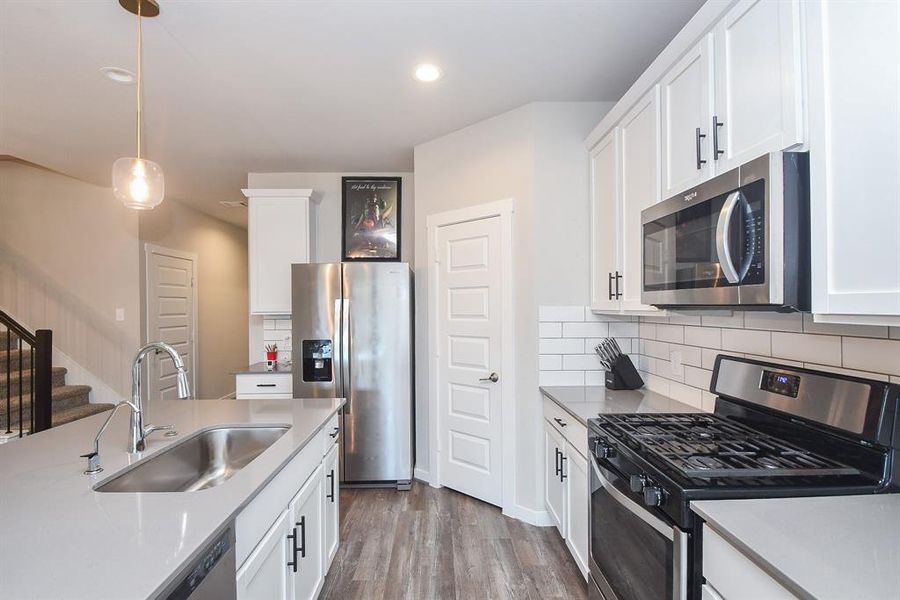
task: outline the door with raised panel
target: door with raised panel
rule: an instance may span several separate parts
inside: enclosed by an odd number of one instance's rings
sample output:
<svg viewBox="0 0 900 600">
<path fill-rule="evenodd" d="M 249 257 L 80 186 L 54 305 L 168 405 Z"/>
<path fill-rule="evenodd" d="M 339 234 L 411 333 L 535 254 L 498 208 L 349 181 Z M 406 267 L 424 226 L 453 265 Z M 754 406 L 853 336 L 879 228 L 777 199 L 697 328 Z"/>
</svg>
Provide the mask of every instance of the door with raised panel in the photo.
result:
<svg viewBox="0 0 900 600">
<path fill-rule="evenodd" d="M 620 263 L 621 275 L 616 287 L 621 296 L 621 309 L 628 311 L 657 311 L 656 307 L 641 304 L 642 270 L 643 265 L 642 252 L 643 239 L 641 221 L 641 211 L 660 201 L 659 178 L 659 88 L 655 85 L 623 119 L 620 127 L 621 213 L 620 229 L 622 238 Z"/>
<path fill-rule="evenodd" d="M 718 131 L 711 131 L 716 172 L 724 172 L 769 152 L 778 151 L 803 142 L 801 67 L 800 0 L 743 0 L 731 9 L 716 26 L 714 31 L 715 45 L 715 110 L 713 123 Z"/>
<path fill-rule="evenodd" d="M 322 467 L 320 464 L 291 502 L 288 509 L 291 520 L 289 524 L 295 534 L 293 556 L 297 569 L 291 573 L 293 582 L 293 599 L 298 600 L 308 600 L 316 598 L 324 582 L 323 529 L 323 508 L 324 504 Z"/>
<path fill-rule="evenodd" d="M 712 111 L 712 88 L 711 37 L 706 36 L 666 73 L 660 83 L 661 102 L 662 188 L 662 199 L 666 199 L 700 183 L 713 174 L 709 140 Z"/>
<path fill-rule="evenodd" d="M 618 155 L 618 128 L 614 128 L 590 153 L 591 169 L 591 310 L 619 312 L 620 302 L 615 292 L 616 278 L 619 273 L 617 250 L 619 242 L 619 182 Z"/>
<path fill-rule="evenodd" d="M 324 571 L 326 574 L 337 551 L 339 543 L 339 485 L 340 479 L 338 453 L 338 444 L 333 444 L 323 460 L 323 474 L 324 516 L 323 522 L 324 544 Z"/>
<path fill-rule="evenodd" d="M 566 538 L 566 487 L 561 475 L 564 469 L 565 447 L 566 443 L 564 439 L 549 422 L 544 420 L 544 468 L 545 505 L 561 536 Z"/>
<path fill-rule="evenodd" d="M 501 216 L 494 216 L 439 227 L 436 232 L 436 257 L 437 293 L 436 304 L 437 336 L 436 343 L 438 364 L 437 383 L 440 429 L 440 483 L 481 500 L 500 506 L 502 497 L 501 394 L 503 382 L 500 371 L 502 346 L 501 333 L 502 289 Z"/>
<path fill-rule="evenodd" d="M 292 550 L 291 541 L 288 537 L 292 530 L 291 516 L 286 509 L 281 514 L 240 568 L 236 574 L 237 600 L 287 600 L 292 597 L 292 580 L 289 575 Z"/>
</svg>

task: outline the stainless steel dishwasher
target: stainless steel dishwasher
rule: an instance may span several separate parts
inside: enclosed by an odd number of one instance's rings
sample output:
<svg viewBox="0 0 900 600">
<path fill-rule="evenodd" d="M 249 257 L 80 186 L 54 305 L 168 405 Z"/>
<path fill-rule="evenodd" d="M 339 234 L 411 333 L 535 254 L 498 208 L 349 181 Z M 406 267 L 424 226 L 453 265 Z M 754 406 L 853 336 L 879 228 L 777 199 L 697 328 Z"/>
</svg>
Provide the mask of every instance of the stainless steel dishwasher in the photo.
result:
<svg viewBox="0 0 900 600">
<path fill-rule="evenodd" d="M 206 546 L 200 554 L 181 570 L 174 580 L 156 598 L 160 600 L 227 600 L 236 598 L 236 576 L 234 527 L 230 524 L 227 529 Z"/>
</svg>

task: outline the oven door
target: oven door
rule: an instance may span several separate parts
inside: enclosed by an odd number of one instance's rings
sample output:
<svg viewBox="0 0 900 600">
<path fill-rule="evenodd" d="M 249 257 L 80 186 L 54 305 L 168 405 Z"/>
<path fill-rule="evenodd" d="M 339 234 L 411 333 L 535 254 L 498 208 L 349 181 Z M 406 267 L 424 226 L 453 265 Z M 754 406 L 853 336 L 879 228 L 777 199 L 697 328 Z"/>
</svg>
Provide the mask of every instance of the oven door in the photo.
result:
<svg viewBox="0 0 900 600">
<path fill-rule="evenodd" d="M 697 187 L 686 195 L 673 198 L 642 212 L 643 265 L 642 270 L 642 302 L 660 306 L 693 305 L 737 305 L 759 300 L 759 293 L 744 299 L 742 291 L 767 286 L 767 259 L 766 229 L 767 179 L 761 178 L 738 185 L 738 180 L 729 173 Z M 762 295 L 763 303 L 768 302 L 768 293 Z"/>
<path fill-rule="evenodd" d="M 621 476 L 599 466 L 595 457 L 591 455 L 590 491 L 590 573 L 606 600 L 683 600 L 687 599 L 688 579 L 688 534 L 659 518 L 627 496 L 628 484 Z"/>
</svg>

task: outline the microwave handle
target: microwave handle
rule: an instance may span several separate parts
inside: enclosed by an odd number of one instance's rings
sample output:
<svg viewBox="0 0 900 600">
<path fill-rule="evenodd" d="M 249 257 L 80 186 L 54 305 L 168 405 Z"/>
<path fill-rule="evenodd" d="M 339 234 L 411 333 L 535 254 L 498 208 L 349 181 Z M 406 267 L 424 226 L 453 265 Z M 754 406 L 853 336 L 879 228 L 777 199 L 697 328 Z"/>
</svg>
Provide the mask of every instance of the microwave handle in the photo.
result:
<svg viewBox="0 0 900 600">
<path fill-rule="evenodd" d="M 739 283 L 741 278 L 734 265 L 728 243 L 732 219 L 734 211 L 741 199 L 741 195 L 739 191 L 734 191 L 726 198 L 719 215 L 716 232 L 716 243 L 718 259 L 724 275 L 727 281 L 734 284 Z"/>
</svg>

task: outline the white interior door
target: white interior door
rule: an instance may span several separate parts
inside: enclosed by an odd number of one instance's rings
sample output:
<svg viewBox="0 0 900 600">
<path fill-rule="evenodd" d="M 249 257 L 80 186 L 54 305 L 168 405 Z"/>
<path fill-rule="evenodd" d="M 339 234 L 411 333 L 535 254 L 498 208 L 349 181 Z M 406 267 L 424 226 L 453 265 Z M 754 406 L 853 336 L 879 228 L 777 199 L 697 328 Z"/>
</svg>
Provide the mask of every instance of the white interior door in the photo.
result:
<svg viewBox="0 0 900 600">
<path fill-rule="evenodd" d="M 502 258 L 501 253 L 501 216 L 486 218 L 439 227 L 436 232 L 437 282 L 436 292 L 437 348 L 437 388 L 439 412 L 440 459 L 440 480 L 442 484 L 495 505 L 502 505 L 502 485 L 501 391 L 503 383 L 501 365 Z"/>
<path fill-rule="evenodd" d="M 194 375 L 195 317 L 195 260 L 189 256 L 159 248 L 147 248 L 147 341 L 163 341 L 173 346 L 181 356 L 186 368 L 191 386 L 192 393 L 196 398 L 196 379 Z M 170 357 L 163 352 L 148 357 L 148 399 L 164 398 L 177 399 L 176 369 Z"/>
</svg>

